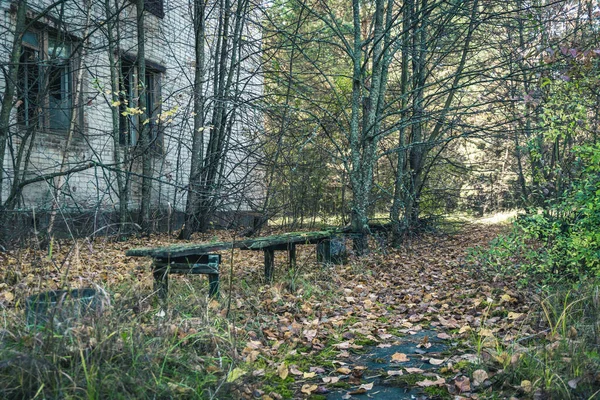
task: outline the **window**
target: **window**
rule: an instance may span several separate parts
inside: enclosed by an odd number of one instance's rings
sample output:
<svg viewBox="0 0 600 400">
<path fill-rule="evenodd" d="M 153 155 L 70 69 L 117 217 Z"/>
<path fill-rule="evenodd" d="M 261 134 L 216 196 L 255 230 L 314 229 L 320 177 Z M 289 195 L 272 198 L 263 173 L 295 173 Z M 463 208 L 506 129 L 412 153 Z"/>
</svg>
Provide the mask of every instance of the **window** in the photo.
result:
<svg viewBox="0 0 600 400">
<path fill-rule="evenodd" d="M 121 130 L 120 141 L 121 145 L 134 146 L 139 142 L 139 127 L 142 122 L 148 131 L 152 146 L 160 146 L 160 140 L 159 117 L 161 104 L 160 103 L 160 79 L 161 73 L 160 69 L 164 72 L 164 67 L 153 68 L 147 64 L 145 78 L 142 86 L 138 77 L 136 64 L 131 56 L 122 55 L 122 77 L 120 95 L 120 124 Z M 142 92 L 145 97 L 147 121 L 141 121 L 142 113 L 137 107 L 139 96 Z"/>
<path fill-rule="evenodd" d="M 144 9 L 150 13 L 161 19 L 164 18 L 164 7 L 163 0 L 145 0 L 144 3 Z M 131 2 L 135 4 L 137 0 L 130 0 Z"/>
<path fill-rule="evenodd" d="M 55 131 L 65 131 L 69 128 L 73 107 L 72 97 L 73 93 L 72 67 L 70 58 L 72 45 L 66 36 L 61 37 L 46 31 L 28 31 L 23 35 L 18 82 L 18 90 L 19 100 L 17 110 L 17 115 L 19 123 L 28 127 L 36 126 Z"/>
<path fill-rule="evenodd" d="M 162 18 L 164 17 L 164 13 L 163 0 L 146 0 L 144 3 L 145 10 L 158 17 L 158 18 Z"/>
</svg>

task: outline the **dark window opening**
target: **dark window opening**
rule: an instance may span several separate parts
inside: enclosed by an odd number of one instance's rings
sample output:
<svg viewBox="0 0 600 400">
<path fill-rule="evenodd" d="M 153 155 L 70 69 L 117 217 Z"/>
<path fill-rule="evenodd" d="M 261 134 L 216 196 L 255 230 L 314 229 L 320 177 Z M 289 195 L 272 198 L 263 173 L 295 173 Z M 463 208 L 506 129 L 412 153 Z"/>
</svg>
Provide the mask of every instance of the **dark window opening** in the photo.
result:
<svg viewBox="0 0 600 400">
<path fill-rule="evenodd" d="M 70 45 L 66 40 L 46 31 L 27 31 L 23 36 L 19 69 L 17 89 L 18 96 L 17 115 L 18 122 L 23 125 L 29 127 L 37 126 L 51 130 L 60 131 L 65 131 L 69 129 L 73 108 L 73 87 Z"/>
<path fill-rule="evenodd" d="M 122 64 L 122 74 L 120 94 L 120 145 L 134 146 L 138 143 L 140 127 L 142 123 L 149 134 L 150 143 L 154 146 L 160 146 L 160 129 L 158 121 L 161 109 L 160 98 L 160 72 L 147 67 L 143 85 L 138 81 L 137 66 L 123 59 Z M 146 106 L 145 121 L 141 118 L 145 116 L 138 107 L 138 101 L 141 93 L 145 96 Z"/>
<path fill-rule="evenodd" d="M 164 16 L 164 9 L 163 0 L 145 0 L 145 10 L 158 17 L 159 18 L 163 18 Z"/>
<path fill-rule="evenodd" d="M 164 18 L 164 4 L 163 0 L 145 0 L 144 3 L 144 9 L 150 13 L 161 19 Z M 135 0 L 131 0 L 132 4 L 137 2 Z"/>
</svg>

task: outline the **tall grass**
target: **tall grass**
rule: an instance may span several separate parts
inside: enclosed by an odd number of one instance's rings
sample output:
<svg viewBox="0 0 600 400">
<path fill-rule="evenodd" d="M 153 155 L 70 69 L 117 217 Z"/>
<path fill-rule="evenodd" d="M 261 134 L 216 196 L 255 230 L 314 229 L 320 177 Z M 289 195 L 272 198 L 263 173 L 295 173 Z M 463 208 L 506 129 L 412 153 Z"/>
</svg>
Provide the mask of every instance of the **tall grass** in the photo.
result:
<svg viewBox="0 0 600 400">
<path fill-rule="evenodd" d="M 500 368 L 496 381 L 503 389 L 512 388 L 526 398 L 571 399 L 591 399 L 600 397 L 600 320 L 600 284 L 596 282 L 589 282 L 575 287 L 556 287 L 550 292 L 546 292 L 539 298 L 537 310 L 531 313 L 525 323 L 533 328 L 534 334 L 529 330 L 508 343 L 503 343 L 498 352 L 506 354 L 504 358 L 508 362 L 494 366 L 494 360 L 488 367 L 493 370 Z"/>
<path fill-rule="evenodd" d="M 27 327 L 22 307 L 2 310 L 3 326 L 0 332 L 0 399 L 113 399 L 224 398 L 223 385 L 227 370 L 232 361 L 233 345 L 226 322 L 218 312 L 208 304 L 206 283 L 197 285 L 175 285 L 169 300 L 169 310 L 178 310 L 164 313 L 147 291 L 137 291 L 121 287 L 112 288 L 121 296 L 114 296 L 111 306 L 99 317 L 84 318 L 64 329 L 49 326 Z"/>
</svg>

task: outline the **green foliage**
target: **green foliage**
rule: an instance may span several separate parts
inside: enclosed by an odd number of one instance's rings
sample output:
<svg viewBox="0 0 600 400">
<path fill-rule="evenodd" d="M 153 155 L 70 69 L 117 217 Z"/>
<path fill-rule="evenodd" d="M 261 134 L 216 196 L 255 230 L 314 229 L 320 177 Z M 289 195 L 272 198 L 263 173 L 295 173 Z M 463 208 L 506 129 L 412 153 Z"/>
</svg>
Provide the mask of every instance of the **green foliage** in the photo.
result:
<svg viewBox="0 0 600 400">
<path fill-rule="evenodd" d="M 577 164 L 580 171 L 579 176 L 563 194 L 559 199 L 547 202 L 543 210 L 532 209 L 517 219 L 512 232 L 495 240 L 489 250 L 475 249 L 471 255 L 479 266 L 491 269 L 501 273 L 519 273 L 525 284 L 532 278 L 543 283 L 562 281 L 577 281 L 584 278 L 600 276 L 600 144 L 583 146 L 576 149 Z"/>
</svg>

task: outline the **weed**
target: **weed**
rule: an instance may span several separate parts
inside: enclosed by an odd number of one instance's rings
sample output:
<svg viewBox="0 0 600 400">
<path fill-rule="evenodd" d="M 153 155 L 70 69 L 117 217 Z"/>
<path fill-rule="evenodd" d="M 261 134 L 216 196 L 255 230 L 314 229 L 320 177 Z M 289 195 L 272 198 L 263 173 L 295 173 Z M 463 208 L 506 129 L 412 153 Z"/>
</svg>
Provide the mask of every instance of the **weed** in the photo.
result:
<svg viewBox="0 0 600 400">
<path fill-rule="evenodd" d="M 551 294 L 546 294 L 540 301 L 539 311 L 535 315 L 539 316 L 539 328 L 547 334 L 532 338 L 527 342 L 528 347 L 516 344 L 524 340 L 516 340 L 514 346 L 505 347 L 498 345 L 496 361 L 501 363 L 502 372 L 497 382 L 505 382 L 518 388 L 525 381 L 531 382 L 531 393 L 542 393 L 550 398 L 580 398 L 591 399 L 599 393 L 600 383 L 597 378 L 600 371 L 600 358 L 597 351 L 598 341 L 597 331 L 600 319 L 600 303 L 593 297 L 597 295 L 598 283 L 581 284 L 577 289 L 571 287 L 555 288 Z"/>
<path fill-rule="evenodd" d="M 423 389 L 424 393 L 425 393 L 432 398 L 437 399 L 451 399 L 452 397 L 448 391 L 445 387 L 430 386 Z"/>
</svg>

